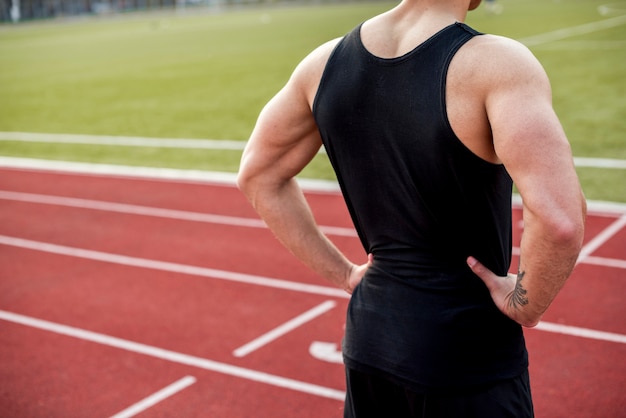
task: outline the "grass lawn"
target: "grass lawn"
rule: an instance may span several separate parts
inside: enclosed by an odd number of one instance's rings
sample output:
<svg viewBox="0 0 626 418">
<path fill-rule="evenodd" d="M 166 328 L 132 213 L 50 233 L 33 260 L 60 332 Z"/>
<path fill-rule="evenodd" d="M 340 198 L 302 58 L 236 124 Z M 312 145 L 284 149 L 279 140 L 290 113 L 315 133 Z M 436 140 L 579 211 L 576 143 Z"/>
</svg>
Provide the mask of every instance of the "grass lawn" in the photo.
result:
<svg viewBox="0 0 626 418">
<path fill-rule="evenodd" d="M 0 25 L 0 131 L 8 131 L 178 138 L 247 139 L 262 106 L 286 81 L 298 61 L 319 44 L 342 35 L 367 18 L 393 6 L 389 2 L 362 2 L 345 4 L 270 6 L 230 9 L 195 8 L 182 14 L 171 11 L 147 13 L 141 12 L 105 17 L 91 17 Z M 467 22 L 478 30 L 508 36 L 525 42 L 546 68 L 553 85 L 554 106 L 561 119 L 577 157 L 592 157 L 626 159 L 626 10 L 602 8 L 606 1 L 498 0 L 503 7 L 501 15 L 488 14 L 484 6 L 470 13 Z M 237 171 L 240 152 L 34 143 L 0 141 L 0 155 L 66 160 L 227 171 Z M 626 202 L 626 169 L 580 168 L 579 175 L 589 199 Z M 302 174 L 307 177 L 334 178 L 327 160 L 322 155 Z"/>
</svg>

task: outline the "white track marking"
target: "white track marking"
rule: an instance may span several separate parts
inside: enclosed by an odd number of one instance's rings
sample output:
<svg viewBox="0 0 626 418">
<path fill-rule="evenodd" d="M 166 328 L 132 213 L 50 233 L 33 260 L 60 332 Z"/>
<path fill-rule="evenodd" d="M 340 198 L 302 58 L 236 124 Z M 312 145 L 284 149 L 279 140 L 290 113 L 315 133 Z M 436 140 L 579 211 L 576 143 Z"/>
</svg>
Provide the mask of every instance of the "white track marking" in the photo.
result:
<svg viewBox="0 0 626 418">
<path fill-rule="evenodd" d="M 57 245 L 0 235 L 0 245 L 5 245 L 69 256 L 142 268 L 146 268 L 225 280 L 301 292 L 341 298 L 350 298 L 348 294 L 340 289 L 322 286 L 305 284 L 270 278 L 199 267 L 132 257 Z M 622 260 L 601 259 L 594 256 L 594 264 L 620 268 L 626 268 L 626 263 Z"/>
<path fill-rule="evenodd" d="M 265 223 L 259 219 L 226 216 L 194 212 L 167 209 L 102 201 L 47 195 L 6 191 L 0 190 L 0 199 L 42 204 L 46 204 L 131 214 L 166 218 L 180 220 L 202 222 L 245 227 L 266 228 Z M 579 262 L 584 260 L 626 224 L 626 214 L 597 236 L 584 247 L 579 258 Z M 319 226 L 326 235 L 357 237 L 356 230 L 349 228 L 326 226 Z M 596 257 L 588 263 L 613 266 L 625 269 L 626 261 L 608 259 Z M 519 254 L 519 248 L 513 248 L 514 254 Z"/>
<path fill-rule="evenodd" d="M 601 257 L 587 256 L 581 263 L 613 268 L 626 269 L 626 260 L 614 259 L 607 258 Z"/>
<path fill-rule="evenodd" d="M 336 306 L 336 302 L 332 301 L 326 301 L 319 305 L 288 321 L 233 351 L 233 355 L 237 357 L 243 357 L 253 352 L 277 339 L 299 327 L 325 313 L 332 309 Z"/>
<path fill-rule="evenodd" d="M 0 167 L 31 170 L 39 170 L 75 174 L 116 176 L 154 180 L 178 181 L 187 182 L 197 182 L 236 186 L 236 173 L 181 169 L 134 166 L 128 166 L 109 164 L 90 163 L 63 161 L 0 156 Z M 310 193 L 340 193 L 338 182 L 330 180 L 308 179 L 297 178 L 297 181 L 304 190 Z"/>
<path fill-rule="evenodd" d="M 164 139 L 160 138 L 86 135 L 64 134 L 50 134 L 15 132 L 0 132 L 0 141 L 36 142 L 51 143 L 67 143 L 91 145 L 101 145 L 147 147 L 166 148 L 194 149 L 235 150 L 242 150 L 245 145 L 245 141 L 202 139 Z M 626 160 L 603 158 L 573 157 L 576 167 L 589 167 L 613 169 L 626 169 Z M 623 46 L 622 41 L 614 41 L 613 43 L 605 43 L 611 48 Z M 590 48 L 598 49 L 598 42 L 594 42 Z M 320 151 L 325 153 L 324 148 Z M 618 42 L 618 46 L 613 44 Z"/>
<path fill-rule="evenodd" d="M 529 47 L 568 38 L 574 36 L 591 33 L 610 28 L 620 26 L 626 23 L 626 15 L 620 16 L 567 28 L 561 29 L 546 33 L 528 37 L 518 40 Z"/>
<path fill-rule="evenodd" d="M 589 256 L 585 256 L 581 261 L 580 256 L 576 263 L 597 265 L 600 266 L 617 268 L 622 269 L 626 269 L 626 260 L 622 259 L 614 259 L 610 258 Z M 512 250 L 512 254 L 518 256 L 521 254 L 520 248 L 515 246 Z"/>
<path fill-rule="evenodd" d="M 101 175 L 144 179 L 155 181 L 195 182 L 222 185 L 230 187 L 236 187 L 236 173 L 178 169 L 115 165 L 92 163 L 86 163 L 0 156 L 0 168 L 55 172 L 63 174 L 71 174 L 95 176 Z M 335 194 L 340 197 L 340 188 L 337 182 L 333 180 L 325 180 L 297 178 L 298 183 L 306 193 Z M 626 204 L 614 202 L 588 201 L 588 206 L 590 210 L 612 213 L 626 213 Z M 518 195 L 513 195 L 513 201 L 517 206 L 521 205 L 521 200 Z"/>
<path fill-rule="evenodd" d="M 187 376 L 162 389 L 114 415 L 110 418 L 130 418 L 141 413 L 160 402 L 172 396 L 188 387 L 196 382 L 196 379 L 192 376 Z"/>
<path fill-rule="evenodd" d="M 244 227 L 267 228 L 266 224 L 258 218 L 245 218 L 169 209 L 94 200 L 47 195 L 17 192 L 0 190 L 0 199 L 42 204 L 81 208 L 129 214 L 149 216 L 181 220 L 201 222 Z M 330 235 L 356 237 L 356 232 L 353 228 L 349 228 L 321 225 L 320 228 L 325 234 Z"/>
<path fill-rule="evenodd" d="M 579 337 L 596 340 L 599 340 L 618 343 L 622 344 L 626 344 L 626 335 L 606 332 L 583 328 L 565 325 L 546 322 L 542 321 L 533 329 Z"/>
<path fill-rule="evenodd" d="M 623 228 L 626 226 L 626 214 L 623 215 L 597 235 L 585 245 L 582 248 L 578 258 L 578 262 L 585 260 L 588 256 L 603 245 Z"/>
<path fill-rule="evenodd" d="M 10 312 L 0 310 L 0 319 L 11 322 L 84 340 L 172 362 L 261 383 L 340 401 L 344 400 L 345 395 L 342 391 L 292 379 L 211 360 L 164 349 L 82 329 L 34 318 Z"/>
<path fill-rule="evenodd" d="M 28 193 L 16 192 L 0 190 L 0 199 L 40 204 L 44 204 L 78 208 L 121 213 L 165 218 L 190 221 L 257 228 L 266 228 L 265 223 L 259 219 L 227 216 L 161 208 L 94 200 Z"/>
<path fill-rule="evenodd" d="M 272 278 L 201 267 L 141 258 L 90 250 L 47 243 L 0 235 L 0 245 L 5 245 L 68 256 L 122 265 L 197 276 L 255 285 L 326 296 L 345 298 L 349 298 L 348 294 L 341 289 L 319 285 L 307 284 Z"/>
<path fill-rule="evenodd" d="M 574 157 L 575 166 L 580 167 L 600 168 L 607 169 L 626 169 L 626 160 L 619 159 L 597 158 Z M 626 43 L 623 45 L 626 46 Z"/>
<path fill-rule="evenodd" d="M 243 150 L 246 144 L 246 141 L 228 140 L 202 139 L 186 139 L 115 136 L 67 134 L 12 132 L 11 132 L 0 132 L 0 141 L 38 142 L 41 143 L 61 143 L 95 145 L 102 145 L 146 147 L 193 149 L 236 150 Z"/>
<path fill-rule="evenodd" d="M 339 364 L 343 364 L 343 357 L 341 349 L 339 349 L 338 345 L 334 343 L 326 342 L 314 341 L 309 348 L 309 354 L 313 357 L 326 362 Z"/>
</svg>

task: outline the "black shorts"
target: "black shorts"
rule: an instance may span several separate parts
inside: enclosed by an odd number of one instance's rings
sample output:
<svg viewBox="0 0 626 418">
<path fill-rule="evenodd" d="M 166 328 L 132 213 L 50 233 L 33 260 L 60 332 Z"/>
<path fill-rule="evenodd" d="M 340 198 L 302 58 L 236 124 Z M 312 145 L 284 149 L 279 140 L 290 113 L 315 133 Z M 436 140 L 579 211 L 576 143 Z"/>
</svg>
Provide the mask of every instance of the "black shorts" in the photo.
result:
<svg viewBox="0 0 626 418">
<path fill-rule="evenodd" d="M 344 418 L 493 418 L 534 418 L 528 371 L 524 372 L 521 376 L 478 388 L 473 388 L 462 391 L 456 390 L 450 393 L 424 394 L 417 393 L 388 379 L 359 372 L 352 369 L 346 368 L 347 389 L 344 413 Z"/>
</svg>

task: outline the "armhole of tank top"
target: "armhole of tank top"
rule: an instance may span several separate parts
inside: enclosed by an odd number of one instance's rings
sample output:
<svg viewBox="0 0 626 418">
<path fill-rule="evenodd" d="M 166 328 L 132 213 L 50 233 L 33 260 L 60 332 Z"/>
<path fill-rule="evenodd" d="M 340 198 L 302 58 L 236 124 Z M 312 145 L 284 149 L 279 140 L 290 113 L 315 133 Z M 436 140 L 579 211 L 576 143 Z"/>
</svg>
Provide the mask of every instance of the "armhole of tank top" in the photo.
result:
<svg viewBox="0 0 626 418">
<path fill-rule="evenodd" d="M 484 159 L 471 150 L 458 136 L 452 127 L 450 121 L 447 108 L 446 94 L 447 90 L 447 79 L 451 63 L 454 57 L 461 48 L 468 42 L 476 36 L 482 35 L 482 33 L 478 32 L 464 24 L 460 24 L 470 36 L 460 39 L 454 47 L 450 51 L 446 58 L 444 70 L 442 73 L 440 84 L 441 90 L 441 106 L 444 124 L 449 132 L 451 138 L 456 144 L 456 146 L 462 148 L 466 154 L 470 155 L 477 161 L 490 167 L 498 168 L 504 165 L 500 163 L 493 163 Z"/>
<path fill-rule="evenodd" d="M 327 60 L 325 64 L 320 81 L 315 94 L 312 106 L 312 113 L 315 118 L 319 100 L 319 96 L 328 74 L 328 69 L 338 50 L 344 43 L 348 41 L 350 35 L 356 30 L 360 31 L 361 23 L 357 28 L 350 32 L 340 39 L 334 47 Z"/>
</svg>

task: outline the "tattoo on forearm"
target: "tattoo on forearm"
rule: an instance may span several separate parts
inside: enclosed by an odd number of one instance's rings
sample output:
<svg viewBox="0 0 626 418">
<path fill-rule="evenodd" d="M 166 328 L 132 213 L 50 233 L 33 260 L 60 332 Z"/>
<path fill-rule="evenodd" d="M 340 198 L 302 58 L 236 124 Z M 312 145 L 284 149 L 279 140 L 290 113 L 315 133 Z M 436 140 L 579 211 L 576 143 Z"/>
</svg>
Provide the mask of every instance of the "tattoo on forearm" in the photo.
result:
<svg viewBox="0 0 626 418">
<path fill-rule="evenodd" d="M 519 309 L 529 303 L 527 296 L 527 290 L 523 288 L 522 283 L 525 273 L 524 271 L 518 272 L 516 284 L 514 289 L 509 295 L 508 304 L 508 308 Z"/>
</svg>

